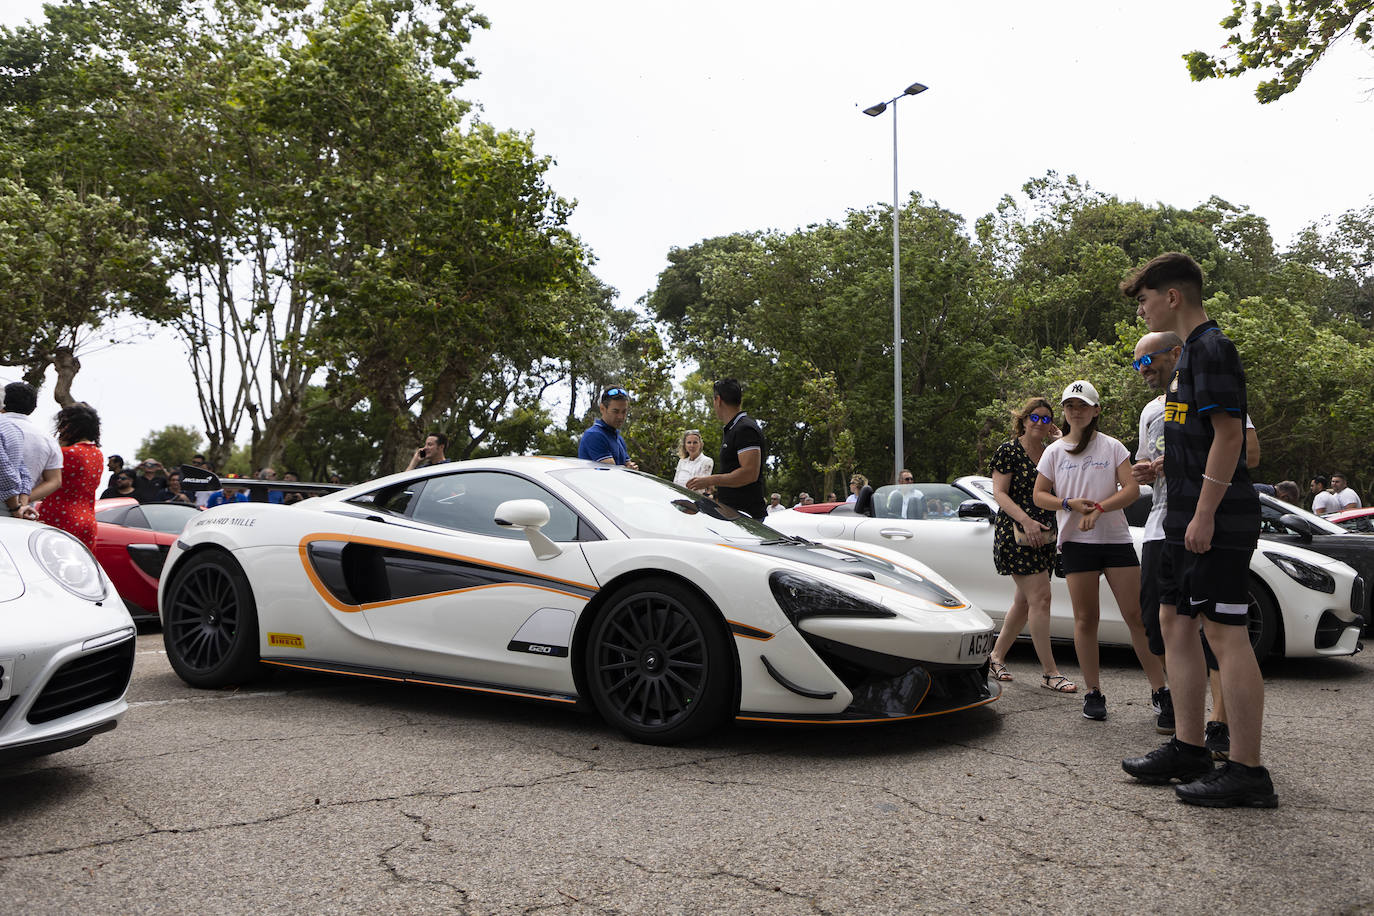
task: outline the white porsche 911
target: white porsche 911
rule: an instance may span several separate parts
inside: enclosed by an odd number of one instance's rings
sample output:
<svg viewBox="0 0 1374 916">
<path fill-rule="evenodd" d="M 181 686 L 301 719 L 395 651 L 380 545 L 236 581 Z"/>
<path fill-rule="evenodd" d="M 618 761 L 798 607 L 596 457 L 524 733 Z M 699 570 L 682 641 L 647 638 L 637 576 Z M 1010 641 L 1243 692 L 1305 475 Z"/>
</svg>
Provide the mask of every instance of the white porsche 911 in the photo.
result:
<svg viewBox="0 0 1374 916">
<path fill-rule="evenodd" d="M 969 476 L 952 483 L 924 483 L 880 487 L 863 506 L 841 505 L 817 513 L 788 510 L 769 515 L 769 525 L 784 533 L 810 538 L 840 538 L 893 548 L 935 570 L 1000 623 L 1010 606 L 1015 591 L 1010 577 L 996 575 L 992 560 L 993 520 L 998 510 L 989 477 Z M 1358 651 L 1366 584 L 1347 563 L 1295 545 L 1262 538 L 1252 556 L 1249 621 L 1251 641 L 1260 659 L 1274 653 L 1289 656 L 1348 656 Z M 1100 640 L 1105 644 L 1130 645 L 1129 633 L 1105 579 L 1100 586 Z M 1052 578 L 1051 637 L 1070 641 L 1073 631 L 1072 608 L 1064 578 Z M 1131 528 L 1138 553 L 1143 528 Z"/>
<path fill-rule="evenodd" d="M 0 763 L 78 747 L 95 735 L 113 729 L 127 710 L 125 696 L 134 664 L 135 626 L 114 588 L 86 547 L 67 533 L 39 523 L 1 517 L 0 522 Z"/>
<path fill-rule="evenodd" d="M 292 505 L 235 502 L 205 512 L 189 524 L 167 558 L 158 596 L 167 653 L 174 670 L 192 686 L 213 687 L 249 679 L 261 664 L 484 692 L 573 705 L 592 705 L 606 720 L 636 740 L 658 743 L 685 741 L 730 720 L 783 723 L 852 723 L 911 719 L 987 704 L 999 694 L 986 678 L 992 620 L 918 562 L 882 548 L 828 546 L 785 537 L 762 524 L 646 474 L 569 458 L 513 457 L 448 464 L 407 472 Z"/>
</svg>

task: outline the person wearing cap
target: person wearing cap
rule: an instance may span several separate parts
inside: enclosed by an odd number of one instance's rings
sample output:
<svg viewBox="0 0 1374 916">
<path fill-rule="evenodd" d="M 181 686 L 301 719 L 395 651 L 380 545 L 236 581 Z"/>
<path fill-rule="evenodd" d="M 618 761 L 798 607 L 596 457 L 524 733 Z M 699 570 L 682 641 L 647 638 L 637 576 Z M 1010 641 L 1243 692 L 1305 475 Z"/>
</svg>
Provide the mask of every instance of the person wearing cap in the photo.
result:
<svg viewBox="0 0 1374 916">
<path fill-rule="evenodd" d="M 577 457 L 597 462 L 624 466 L 634 471 L 638 466 L 630 460 L 625 443 L 619 432 L 628 416 L 629 393 L 622 387 L 610 387 L 602 393 L 599 404 L 600 416 L 582 435 L 579 440 Z"/>
<path fill-rule="evenodd" d="M 1184 341 L 1182 353 L 1166 387 L 1164 475 L 1168 490 L 1164 527 L 1166 545 L 1160 560 L 1160 619 L 1173 689 L 1177 729 L 1174 739 L 1143 756 L 1122 760 L 1123 770 L 1145 783 L 1165 785 L 1176 779 L 1175 796 L 1185 803 L 1210 807 L 1277 807 L 1278 797 L 1260 756 L 1264 698 L 1263 679 L 1248 636 L 1249 563 L 1260 533 L 1260 505 L 1247 469 L 1244 422 L 1248 410 L 1245 373 L 1235 345 L 1206 314 L 1202 296 L 1203 271 L 1187 254 L 1172 252 L 1154 258 L 1121 283 L 1121 293 L 1136 303 L 1136 313 L 1151 331 L 1171 330 Z M 1205 665 L 1199 623 L 1218 661 L 1230 728 L 1230 759 L 1217 771 L 1205 743 Z"/>
<path fill-rule="evenodd" d="M 1100 688 L 1098 630 L 1100 614 L 1099 577 L 1105 577 L 1117 603 L 1154 697 L 1166 686 L 1161 660 L 1150 652 L 1139 606 L 1140 567 L 1124 510 L 1139 497 L 1139 487 L 1132 474 L 1129 450 L 1118 440 L 1098 431 L 1102 399 L 1092 382 L 1079 380 L 1069 383 L 1061 397 L 1065 427 L 1064 436 L 1046 446 L 1037 467 L 1034 501 L 1038 507 L 1058 511 L 1058 540 L 1074 616 L 1074 646 L 1087 689 L 1083 704 L 1083 717 L 1099 721 L 1106 718 L 1106 700 Z"/>
<path fill-rule="evenodd" d="M 166 502 L 167 494 L 166 480 L 162 463 L 152 458 L 147 458 L 138 465 L 138 474 L 134 480 L 134 496 L 141 503 Z"/>
</svg>

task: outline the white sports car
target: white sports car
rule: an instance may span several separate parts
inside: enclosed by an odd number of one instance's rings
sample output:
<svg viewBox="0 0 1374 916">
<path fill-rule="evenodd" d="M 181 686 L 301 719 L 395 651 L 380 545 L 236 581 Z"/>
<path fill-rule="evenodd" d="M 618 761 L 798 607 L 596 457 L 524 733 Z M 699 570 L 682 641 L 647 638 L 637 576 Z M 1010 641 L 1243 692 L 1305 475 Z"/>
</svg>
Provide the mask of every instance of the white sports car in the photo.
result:
<svg viewBox="0 0 1374 916">
<path fill-rule="evenodd" d="M 929 483 L 881 487 L 872 494 L 871 515 L 855 511 L 854 505 L 841 505 L 824 514 L 787 510 L 769 515 L 768 524 L 781 532 L 808 538 L 841 538 L 890 547 L 930 566 L 999 622 L 1006 616 L 1015 591 L 1010 577 L 996 575 L 992 559 L 993 519 L 998 510 L 990 478 L 970 476 L 951 484 Z M 1347 656 L 1359 651 L 1360 623 L 1367 585 L 1348 564 L 1298 546 L 1262 539 L 1251 560 L 1250 638 L 1258 656 Z M 1104 644 L 1130 645 L 1129 633 L 1104 578 L 1100 586 L 1101 610 L 1100 639 Z M 1055 639 L 1072 640 L 1072 608 L 1064 578 L 1052 578 L 1051 635 Z M 1131 528 L 1138 554 L 1143 528 Z"/>
<path fill-rule="evenodd" d="M 0 517 L 0 763 L 78 747 L 95 735 L 113 729 L 128 708 L 124 696 L 132 673 L 136 632 L 134 625 L 115 589 L 84 545 L 68 534 L 50 526 Z"/>
<path fill-rule="evenodd" d="M 571 458 L 515 457 L 448 464 L 407 472 L 289 506 L 250 502 L 223 505 L 192 520 L 168 555 L 158 598 L 167 653 L 174 670 L 192 686 L 212 687 L 247 680 L 263 664 L 595 707 L 607 721 L 637 740 L 659 743 L 687 740 L 727 721 L 818 723 L 891 721 L 944 713 L 992 702 L 999 693 L 986 677 L 993 621 L 918 562 L 882 548 L 848 549 L 792 540 L 738 513 L 646 474 Z"/>
</svg>

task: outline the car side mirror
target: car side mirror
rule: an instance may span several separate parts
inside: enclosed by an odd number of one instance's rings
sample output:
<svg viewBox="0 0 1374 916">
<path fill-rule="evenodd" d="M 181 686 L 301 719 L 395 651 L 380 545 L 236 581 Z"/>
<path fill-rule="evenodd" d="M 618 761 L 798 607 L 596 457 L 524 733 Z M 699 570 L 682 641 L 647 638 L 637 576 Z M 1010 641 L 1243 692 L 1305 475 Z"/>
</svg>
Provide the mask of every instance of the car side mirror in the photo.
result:
<svg viewBox="0 0 1374 916">
<path fill-rule="evenodd" d="M 984 519 L 990 519 L 993 513 L 991 509 L 984 501 L 977 499 L 969 499 L 961 502 L 956 513 L 959 518 Z"/>
<path fill-rule="evenodd" d="M 513 528 L 522 531 L 538 559 L 543 560 L 553 559 L 561 555 L 562 550 L 540 530 L 551 520 L 548 506 L 538 499 L 517 499 L 503 502 L 497 506 L 492 521 L 500 527 Z"/>
<path fill-rule="evenodd" d="M 1279 519 L 1280 523 L 1297 536 L 1305 543 L 1309 543 L 1313 540 L 1314 530 L 1306 519 L 1291 513 L 1285 513 Z"/>
</svg>

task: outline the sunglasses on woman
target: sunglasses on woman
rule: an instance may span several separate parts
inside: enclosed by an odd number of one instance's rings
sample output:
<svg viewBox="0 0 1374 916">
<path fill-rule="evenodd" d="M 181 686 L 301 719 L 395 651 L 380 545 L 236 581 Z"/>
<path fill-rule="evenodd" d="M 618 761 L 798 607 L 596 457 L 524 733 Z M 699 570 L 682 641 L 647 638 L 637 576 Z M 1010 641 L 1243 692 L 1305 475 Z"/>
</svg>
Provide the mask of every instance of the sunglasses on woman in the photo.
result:
<svg viewBox="0 0 1374 916">
<path fill-rule="evenodd" d="M 1049 424 L 1053 423 L 1053 418 L 1054 417 L 1036 414 L 1030 414 L 1027 418 L 1031 423 L 1038 424 Z"/>
</svg>

